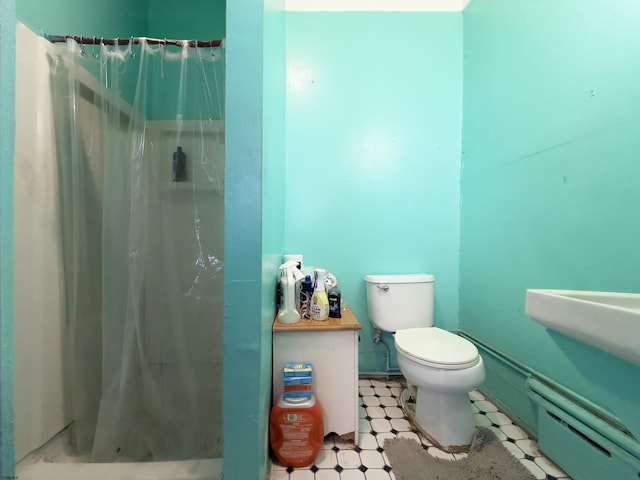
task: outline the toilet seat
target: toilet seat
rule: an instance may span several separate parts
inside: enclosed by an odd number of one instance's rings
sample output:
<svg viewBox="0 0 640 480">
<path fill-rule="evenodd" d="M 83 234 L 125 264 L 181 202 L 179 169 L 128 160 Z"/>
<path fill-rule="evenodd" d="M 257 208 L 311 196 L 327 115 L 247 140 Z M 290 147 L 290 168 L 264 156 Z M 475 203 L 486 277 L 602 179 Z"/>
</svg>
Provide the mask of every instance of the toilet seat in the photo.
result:
<svg viewBox="0 0 640 480">
<path fill-rule="evenodd" d="M 457 370 L 471 367 L 477 364 L 479 360 L 478 350 L 471 342 L 455 334 L 436 327 L 423 327 L 399 330 L 395 334 L 395 347 L 406 356 L 418 363 L 435 368 Z"/>
</svg>

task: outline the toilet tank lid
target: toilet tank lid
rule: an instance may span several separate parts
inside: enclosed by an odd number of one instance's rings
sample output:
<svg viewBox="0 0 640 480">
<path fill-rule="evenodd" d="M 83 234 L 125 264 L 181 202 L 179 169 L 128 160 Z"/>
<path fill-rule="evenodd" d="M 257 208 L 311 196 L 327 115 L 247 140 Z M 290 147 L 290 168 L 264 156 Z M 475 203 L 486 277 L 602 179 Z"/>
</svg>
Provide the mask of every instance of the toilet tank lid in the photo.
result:
<svg viewBox="0 0 640 480">
<path fill-rule="evenodd" d="M 430 274 L 389 274 L 387 275 L 365 275 L 365 280 L 367 283 L 378 284 L 393 284 L 416 283 L 427 283 L 434 282 L 434 275 Z"/>
</svg>

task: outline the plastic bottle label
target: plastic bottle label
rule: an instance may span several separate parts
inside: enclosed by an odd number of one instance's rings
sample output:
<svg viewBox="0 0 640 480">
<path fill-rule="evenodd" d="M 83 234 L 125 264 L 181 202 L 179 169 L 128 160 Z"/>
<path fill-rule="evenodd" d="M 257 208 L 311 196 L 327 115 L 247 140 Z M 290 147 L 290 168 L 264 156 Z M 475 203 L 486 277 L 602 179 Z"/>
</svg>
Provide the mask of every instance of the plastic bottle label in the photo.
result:
<svg viewBox="0 0 640 480">
<path fill-rule="evenodd" d="M 270 442 L 274 453 L 279 462 L 284 466 L 298 468 L 311 464 L 321 449 L 324 437 L 322 412 L 320 404 L 316 401 L 310 406 L 300 408 L 290 407 L 285 402 L 282 406 L 279 401 L 273 408 L 270 415 Z"/>
<path fill-rule="evenodd" d="M 311 308 L 311 313 L 312 319 L 317 320 L 325 320 L 328 318 L 329 310 L 329 305 L 328 300 L 326 297 L 326 293 L 323 297 L 322 293 L 316 294 L 312 297 Z"/>
<path fill-rule="evenodd" d="M 300 314 L 305 318 L 310 318 L 310 304 L 311 300 L 312 292 L 306 291 L 303 289 L 300 294 Z"/>
</svg>

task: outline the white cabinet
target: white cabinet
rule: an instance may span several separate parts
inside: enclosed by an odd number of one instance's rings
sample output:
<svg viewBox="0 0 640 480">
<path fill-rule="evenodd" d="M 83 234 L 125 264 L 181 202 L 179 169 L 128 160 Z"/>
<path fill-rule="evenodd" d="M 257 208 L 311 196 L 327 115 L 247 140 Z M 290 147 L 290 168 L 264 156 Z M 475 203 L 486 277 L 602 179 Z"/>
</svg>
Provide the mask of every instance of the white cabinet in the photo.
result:
<svg viewBox="0 0 640 480">
<path fill-rule="evenodd" d="M 273 401 L 275 403 L 283 391 L 283 367 L 286 362 L 311 362 L 313 369 L 313 391 L 322 408 L 325 434 L 333 432 L 346 439 L 353 440 L 357 446 L 358 436 L 358 332 L 362 328 L 349 308 L 345 307 L 342 311 L 342 319 L 330 318 L 326 321 L 303 320 L 296 324 L 283 324 L 275 320 L 273 328 Z"/>
</svg>

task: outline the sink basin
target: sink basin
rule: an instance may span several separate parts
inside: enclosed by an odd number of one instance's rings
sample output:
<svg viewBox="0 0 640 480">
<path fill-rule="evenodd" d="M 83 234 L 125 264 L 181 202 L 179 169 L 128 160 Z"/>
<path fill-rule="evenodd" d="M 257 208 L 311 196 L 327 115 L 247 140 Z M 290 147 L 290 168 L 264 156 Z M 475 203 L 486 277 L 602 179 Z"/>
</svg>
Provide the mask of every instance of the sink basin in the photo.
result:
<svg viewBox="0 0 640 480">
<path fill-rule="evenodd" d="M 568 290 L 528 289 L 526 295 L 526 314 L 532 319 L 550 329 L 600 349 L 636 365 L 640 365 L 640 294 L 626 293 Z"/>
</svg>

